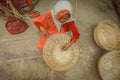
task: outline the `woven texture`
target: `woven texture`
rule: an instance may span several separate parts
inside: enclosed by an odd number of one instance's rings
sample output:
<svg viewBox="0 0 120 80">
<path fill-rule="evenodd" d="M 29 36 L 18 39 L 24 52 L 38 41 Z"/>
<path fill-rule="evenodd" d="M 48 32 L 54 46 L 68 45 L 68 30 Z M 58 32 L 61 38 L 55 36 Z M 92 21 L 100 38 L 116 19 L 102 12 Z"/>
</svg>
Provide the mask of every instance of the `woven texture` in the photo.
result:
<svg viewBox="0 0 120 80">
<path fill-rule="evenodd" d="M 103 80 L 120 80 L 120 51 L 113 51 L 109 52 L 104 55 L 99 59 L 98 64 L 98 69 L 101 76 Z"/>
<path fill-rule="evenodd" d="M 119 37 L 120 33 L 120 30 L 117 25 L 113 23 L 113 22 L 109 20 L 106 20 L 104 21 L 99 24 L 98 25 L 95 29 L 94 32 L 94 38 L 97 44 L 102 48 L 106 50 L 116 50 L 114 49 L 119 50 L 120 50 L 120 35 Z"/>
<path fill-rule="evenodd" d="M 70 41 L 71 37 L 67 35 L 63 34 L 56 34 L 54 35 L 49 37 L 46 42 L 44 46 L 43 52 L 43 56 L 47 65 L 52 69 L 58 71 L 63 71 L 68 69 L 73 66 L 76 62 L 79 56 L 79 48 L 75 42 L 68 50 L 64 51 L 61 50 L 62 45 L 63 46 Z"/>
</svg>

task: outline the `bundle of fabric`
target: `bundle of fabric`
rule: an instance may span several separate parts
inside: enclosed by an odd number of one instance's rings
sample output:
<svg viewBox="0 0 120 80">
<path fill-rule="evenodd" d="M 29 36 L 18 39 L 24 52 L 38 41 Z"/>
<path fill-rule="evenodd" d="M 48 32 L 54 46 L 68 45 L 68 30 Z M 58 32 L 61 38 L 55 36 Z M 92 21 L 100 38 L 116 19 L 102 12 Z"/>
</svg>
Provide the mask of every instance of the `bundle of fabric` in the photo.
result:
<svg viewBox="0 0 120 80">
<path fill-rule="evenodd" d="M 18 8 L 19 10 L 20 6 L 24 3 L 24 0 L 11 0 L 11 1 L 17 10 Z M 0 3 L 7 8 L 10 8 L 8 1 L 9 0 L 0 0 Z"/>
<path fill-rule="evenodd" d="M 63 46 L 67 43 L 69 42 L 71 37 L 65 34 L 56 34 L 51 36 L 47 39 L 47 40 L 44 46 L 43 51 L 43 56 L 47 65 L 52 69 L 58 71 L 62 71 L 66 70 L 70 68 L 77 62 L 79 55 L 79 48 L 75 42 L 68 50 L 64 51 L 62 51 L 61 47 L 62 49 L 62 45 Z"/>
<path fill-rule="evenodd" d="M 9 16 L 8 19 L 8 21 L 6 23 L 6 28 L 9 33 L 14 34 L 18 34 L 24 32 L 29 26 L 26 22 L 19 19 L 13 16 Z"/>
<path fill-rule="evenodd" d="M 12 1 L 11 2 L 15 8 L 16 9 L 21 13 L 24 13 L 29 12 L 34 9 L 34 8 L 36 5 L 40 0 L 4 0 L 0 0 L 0 3 L 5 7 L 9 9 L 11 9 L 10 4 L 9 2 Z"/>
<path fill-rule="evenodd" d="M 3 2 L 0 2 L 0 15 L 1 15 L 6 18 L 7 22 L 6 20 L 6 27 L 7 31 L 11 34 L 18 34 L 23 32 L 30 26 L 24 21 L 22 20 L 24 19 L 23 15 L 20 14 L 22 13 L 18 13 L 20 12 L 16 9 L 11 0 L 7 0 L 9 5 L 8 8 L 7 5 L 5 4 L 4 5 L 6 5 L 6 7 L 4 6 L 3 5 L 3 3 L 7 3 L 4 1 L 6 0 L 3 0 Z M 18 8 L 19 6 L 21 4 L 18 4 Z M 17 6 L 17 3 L 16 4 Z"/>
</svg>

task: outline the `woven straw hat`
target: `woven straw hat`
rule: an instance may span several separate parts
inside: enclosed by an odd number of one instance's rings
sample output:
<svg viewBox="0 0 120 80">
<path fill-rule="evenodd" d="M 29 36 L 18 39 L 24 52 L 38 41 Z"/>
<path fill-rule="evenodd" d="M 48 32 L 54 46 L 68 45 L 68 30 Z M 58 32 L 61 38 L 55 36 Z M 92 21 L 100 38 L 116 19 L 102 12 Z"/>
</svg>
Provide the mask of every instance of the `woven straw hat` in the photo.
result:
<svg viewBox="0 0 120 80">
<path fill-rule="evenodd" d="M 47 40 L 44 46 L 43 51 L 43 58 L 44 58 L 47 65 L 52 69 L 58 71 L 63 71 L 70 68 L 71 67 L 75 64 L 79 56 L 79 48 L 75 42 L 68 50 L 64 51 L 61 50 L 62 45 L 63 46 L 70 41 L 71 37 L 67 35 L 63 34 L 56 34 L 51 36 L 47 39 Z"/>
<path fill-rule="evenodd" d="M 120 30 L 118 26 L 116 24 L 109 20 L 104 20 L 106 21 L 102 21 L 101 23 L 97 24 L 99 25 L 95 28 L 94 33 L 94 38 L 97 44 L 102 48 L 106 50 L 119 50 L 120 48 Z"/>
</svg>

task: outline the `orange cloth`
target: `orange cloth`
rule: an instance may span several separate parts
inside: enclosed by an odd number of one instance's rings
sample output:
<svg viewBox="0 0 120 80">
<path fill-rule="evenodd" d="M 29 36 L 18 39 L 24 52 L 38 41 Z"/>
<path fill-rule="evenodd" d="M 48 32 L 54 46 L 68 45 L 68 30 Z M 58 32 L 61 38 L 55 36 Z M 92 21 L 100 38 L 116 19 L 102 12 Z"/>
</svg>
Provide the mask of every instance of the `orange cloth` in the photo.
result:
<svg viewBox="0 0 120 80">
<path fill-rule="evenodd" d="M 47 39 L 47 36 L 42 36 L 39 41 L 38 44 L 38 48 L 41 50 L 43 50 L 43 46 Z"/>
<path fill-rule="evenodd" d="M 50 34 L 52 35 L 53 34 L 57 33 L 58 31 L 54 22 L 51 15 L 51 12 L 49 12 L 45 14 L 35 18 L 34 19 L 33 21 L 35 25 L 39 28 L 41 26 L 45 28 L 49 33 Z"/>
<path fill-rule="evenodd" d="M 32 0 L 26 0 L 27 5 L 32 6 Z"/>
<path fill-rule="evenodd" d="M 44 27 L 49 33 L 51 35 L 58 33 L 63 33 L 65 34 L 66 32 L 71 31 L 73 36 L 71 40 L 72 40 L 76 41 L 79 37 L 80 35 L 77 29 L 76 28 L 75 23 L 74 25 L 74 21 L 69 22 L 62 25 L 60 31 L 58 32 L 58 30 L 54 22 L 52 17 L 51 12 L 49 12 L 45 14 L 38 17 L 34 18 L 33 23 L 38 27 L 36 28 Z M 46 36 L 42 36 L 40 39 L 39 44 L 38 42 L 38 47 L 41 51 L 43 48 L 44 44 L 47 39 L 47 37 Z"/>
</svg>

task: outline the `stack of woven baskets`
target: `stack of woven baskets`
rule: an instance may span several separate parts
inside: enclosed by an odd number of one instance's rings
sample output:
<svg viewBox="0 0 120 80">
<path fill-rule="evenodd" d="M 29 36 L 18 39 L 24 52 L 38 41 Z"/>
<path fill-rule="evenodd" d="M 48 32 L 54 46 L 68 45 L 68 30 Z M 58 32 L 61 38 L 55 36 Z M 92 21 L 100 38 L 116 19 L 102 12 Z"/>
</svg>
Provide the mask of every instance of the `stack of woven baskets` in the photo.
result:
<svg viewBox="0 0 120 80">
<path fill-rule="evenodd" d="M 100 58 L 98 62 L 98 69 L 100 74 L 103 79 L 104 80 L 120 80 L 120 30 L 118 26 L 116 24 L 109 20 L 106 20 L 104 21 L 97 25 L 97 26 L 94 30 L 94 38 L 99 47 L 105 50 L 110 51 L 108 52 L 101 57 Z"/>
</svg>

